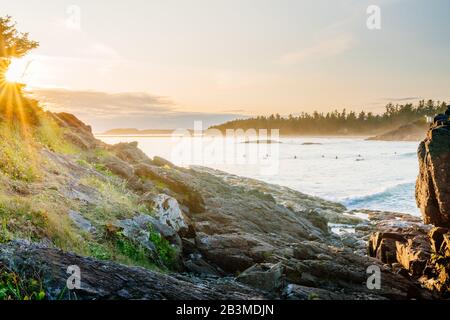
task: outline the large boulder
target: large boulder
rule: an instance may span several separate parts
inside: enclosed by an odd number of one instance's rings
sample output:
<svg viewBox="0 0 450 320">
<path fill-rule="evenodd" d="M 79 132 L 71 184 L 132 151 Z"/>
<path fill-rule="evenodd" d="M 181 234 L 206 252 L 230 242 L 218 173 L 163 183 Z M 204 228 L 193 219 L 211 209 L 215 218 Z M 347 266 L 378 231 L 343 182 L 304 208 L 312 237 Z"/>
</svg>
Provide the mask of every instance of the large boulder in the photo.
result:
<svg viewBox="0 0 450 320">
<path fill-rule="evenodd" d="M 179 233 L 186 233 L 189 227 L 185 217 L 178 204 L 177 200 L 165 194 L 159 194 L 153 198 L 155 206 L 155 215 L 159 220 L 162 223 L 169 226 Z"/>
<path fill-rule="evenodd" d="M 416 198 L 417 204 L 421 211 L 425 223 L 432 224 L 443 227 L 450 227 L 450 122 L 439 123 L 433 124 L 428 132 L 426 139 L 421 143 L 418 150 L 419 166 L 419 174 L 416 185 Z"/>
</svg>

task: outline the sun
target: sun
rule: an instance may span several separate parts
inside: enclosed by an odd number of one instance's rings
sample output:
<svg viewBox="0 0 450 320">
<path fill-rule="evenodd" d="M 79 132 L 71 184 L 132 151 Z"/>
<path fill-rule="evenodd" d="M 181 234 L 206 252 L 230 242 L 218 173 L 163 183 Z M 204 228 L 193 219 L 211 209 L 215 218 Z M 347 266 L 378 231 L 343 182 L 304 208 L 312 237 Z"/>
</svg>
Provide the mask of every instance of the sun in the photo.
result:
<svg viewBox="0 0 450 320">
<path fill-rule="evenodd" d="M 26 72 L 27 67 L 24 61 L 17 59 L 13 59 L 5 75 L 5 78 L 7 82 L 12 83 L 18 83 L 22 82 Z"/>
</svg>

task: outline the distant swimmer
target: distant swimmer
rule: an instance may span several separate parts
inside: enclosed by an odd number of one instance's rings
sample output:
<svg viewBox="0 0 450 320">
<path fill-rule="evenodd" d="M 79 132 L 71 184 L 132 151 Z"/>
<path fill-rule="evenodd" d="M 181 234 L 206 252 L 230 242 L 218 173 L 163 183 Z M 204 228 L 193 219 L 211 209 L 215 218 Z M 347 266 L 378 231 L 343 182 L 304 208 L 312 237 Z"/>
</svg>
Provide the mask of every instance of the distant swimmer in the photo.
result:
<svg viewBox="0 0 450 320">
<path fill-rule="evenodd" d="M 297 156 L 295 154 L 294 159 L 297 159 Z"/>
<path fill-rule="evenodd" d="M 322 158 L 325 158 L 324 154 L 323 156 L 322 154 Z"/>
<path fill-rule="evenodd" d="M 335 159 L 338 159 L 338 156 L 336 156 Z"/>
</svg>

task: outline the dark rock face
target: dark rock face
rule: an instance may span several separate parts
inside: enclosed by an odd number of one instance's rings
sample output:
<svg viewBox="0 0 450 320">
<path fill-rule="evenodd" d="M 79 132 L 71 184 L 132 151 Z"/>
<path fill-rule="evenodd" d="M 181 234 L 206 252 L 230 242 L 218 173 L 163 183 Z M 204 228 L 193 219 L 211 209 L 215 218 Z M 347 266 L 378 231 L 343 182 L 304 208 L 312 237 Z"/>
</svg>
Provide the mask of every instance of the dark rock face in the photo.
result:
<svg viewBox="0 0 450 320">
<path fill-rule="evenodd" d="M 450 124 L 447 122 L 443 123 L 439 121 L 439 124 L 434 124 L 428 132 L 427 137 L 420 145 L 418 150 L 419 164 L 419 174 L 416 185 L 416 199 L 418 206 L 421 210 L 423 218 L 425 223 L 434 224 L 435 226 L 450 227 Z"/>
</svg>

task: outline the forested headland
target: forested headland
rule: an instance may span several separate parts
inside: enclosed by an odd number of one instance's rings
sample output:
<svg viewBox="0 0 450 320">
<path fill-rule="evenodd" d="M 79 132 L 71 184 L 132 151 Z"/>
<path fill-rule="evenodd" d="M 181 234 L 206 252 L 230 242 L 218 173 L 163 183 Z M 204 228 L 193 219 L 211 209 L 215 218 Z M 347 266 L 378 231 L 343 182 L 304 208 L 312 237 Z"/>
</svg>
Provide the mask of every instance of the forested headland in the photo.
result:
<svg viewBox="0 0 450 320">
<path fill-rule="evenodd" d="M 395 104 L 391 103 L 387 104 L 383 113 L 378 114 L 363 111 L 359 112 L 343 110 L 324 113 L 316 112 L 310 113 L 302 112 L 297 115 L 282 116 L 278 114 L 273 114 L 269 116 L 260 116 L 244 119 L 238 119 L 215 126 L 211 127 L 223 131 L 227 129 L 279 129 L 281 135 L 367 135 L 378 134 L 398 127 L 410 123 L 414 123 L 425 124 L 427 116 L 431 117 L 446 110 L 446 102 L 430 100 L 422 100 L 415 104 L 410 103 L 402 104 Z"/>
</svg>

